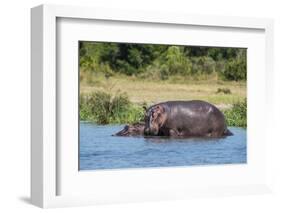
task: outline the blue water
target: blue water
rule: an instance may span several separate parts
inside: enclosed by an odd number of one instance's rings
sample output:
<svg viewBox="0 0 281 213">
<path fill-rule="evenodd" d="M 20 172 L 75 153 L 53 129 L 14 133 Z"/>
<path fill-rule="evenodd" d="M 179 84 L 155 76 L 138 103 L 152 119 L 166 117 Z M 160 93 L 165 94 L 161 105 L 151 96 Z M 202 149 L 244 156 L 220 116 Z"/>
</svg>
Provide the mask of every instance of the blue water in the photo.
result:
<svg viewBox="0 0 281 213">
<path fill-rule="evenodd" d="M 201 165 L 228 164 L 241 164 L 247 162 L 246 130 L 242 128 L 229 128 L 235 135 L 218 139 L 202 139 L 197 138 L 189 139 L 154 138 L 134 137 L 119 137 L 111 135 L 122 129 L 125 125 L 109 125 L 101 126 L 90 123 L 80 122 L 80 170 L 112 169 L 127 168 L 162 167 L 184 166 Z"/>
</svg>

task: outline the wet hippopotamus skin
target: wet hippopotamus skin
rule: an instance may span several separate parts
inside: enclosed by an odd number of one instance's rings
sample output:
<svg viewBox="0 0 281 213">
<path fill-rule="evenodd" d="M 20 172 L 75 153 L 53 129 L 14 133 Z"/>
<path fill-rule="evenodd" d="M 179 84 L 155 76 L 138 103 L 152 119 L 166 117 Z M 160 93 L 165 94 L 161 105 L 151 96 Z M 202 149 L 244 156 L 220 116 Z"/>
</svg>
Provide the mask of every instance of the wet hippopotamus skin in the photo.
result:
<svg viewBox="0 0 281 213">
<path fill-rule="evenodd" d="M 218 108 L 208 102 L 197 100 L 192 101 L 169 101 L 153 105 L 146 110 L 145 121 L 144 134 L 148 136 L 159 136 L 182 137 L 220 137 L 232 135 L 232 134 L 227 128 L 225 118 L 222 112 Z"/>
<path fill-rule="evenodd" d="M 139 123 L 129 124 L 131 125 L 125 125 L 125 126 L 121 131 L 117 132 L 114 136 L 143 136 L 144 134 L 145 123 L 141 122 L 137 122 Z"/>
</svg>

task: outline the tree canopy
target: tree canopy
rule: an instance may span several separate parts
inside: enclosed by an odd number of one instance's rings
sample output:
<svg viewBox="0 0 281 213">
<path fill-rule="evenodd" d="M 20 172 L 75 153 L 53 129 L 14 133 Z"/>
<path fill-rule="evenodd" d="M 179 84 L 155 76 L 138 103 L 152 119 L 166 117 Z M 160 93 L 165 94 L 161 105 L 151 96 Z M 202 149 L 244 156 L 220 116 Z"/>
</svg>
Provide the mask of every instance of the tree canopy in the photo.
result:
<svg viewBox="0 0 281 213">
<path fill-rule="evenodd" d="M 114 75 L 114 73 L 121 73 L 127 75 L 132 75 L 139 76 L 151 72 L 157 72 L 162 79 L 165 79 L 172 75 L 191 75 L 210 74 L 216 72 L 224 80 L 246 80 L 247 76 L 247 61 L 246 57 L 247 51 L 243 48 L 213 47 L 184 46 L 178 45 L 143 44 L 116 43 L 106 42 L 95 42 L 81 41 L 79 44 L 79 54 L 80 70 L 92 72 L 101 72 L 107 75 Z"/>
</svg>

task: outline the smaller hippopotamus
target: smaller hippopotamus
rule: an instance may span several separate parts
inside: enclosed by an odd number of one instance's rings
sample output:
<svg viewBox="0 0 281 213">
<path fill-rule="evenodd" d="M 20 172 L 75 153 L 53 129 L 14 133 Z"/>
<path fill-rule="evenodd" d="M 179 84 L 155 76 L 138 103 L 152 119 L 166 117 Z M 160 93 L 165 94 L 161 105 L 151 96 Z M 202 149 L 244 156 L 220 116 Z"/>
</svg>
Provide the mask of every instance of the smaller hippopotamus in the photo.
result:
<svg viewBox="0 0 281 213">
<path fill-rule="evenodd" d="M 143 136 L 144 134 L 145 123 L 139 122 L 138 123 L 134 123 L 134 124 L 127 125 L 120 131 L 113 135 L 116 136 Z"/>
</svg>

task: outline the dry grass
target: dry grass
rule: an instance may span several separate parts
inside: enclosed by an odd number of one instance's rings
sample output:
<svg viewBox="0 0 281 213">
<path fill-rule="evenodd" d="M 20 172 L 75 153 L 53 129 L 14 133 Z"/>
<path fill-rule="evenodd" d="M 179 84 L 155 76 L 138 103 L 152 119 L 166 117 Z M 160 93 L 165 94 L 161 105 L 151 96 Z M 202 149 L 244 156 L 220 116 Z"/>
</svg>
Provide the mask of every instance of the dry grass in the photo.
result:
<svg viewBox="0 0 281 213">
<path fill-rule="evenodd" d="M 225 82 L 214 79 L 195 81 L 188 79 L 181 79 L 177 81 L 173 80 L 162 81 L 144 80 L 131 77 L 127 77 L 117 76 L 107 79 L 101 76 L 91 76 L 91 80 L 87 75 L 87 82 L 82 80 L 80 84 L 80 93 L 88 93 L 99 90 L 110 92 L 126 92 L 133 103 L 138 103 L 138 104 L 146 102 L 148 104 L 171 100 L 192 100 L 197 99 L 204 100 L 217 105 L 220 108 L 226 108 L 231 107 L 233 103 L 243 100 L 246 96 L 246 82 Z M 229 88 L 232 94 L 217 93 L 218 88 Z"/>
</svg>

